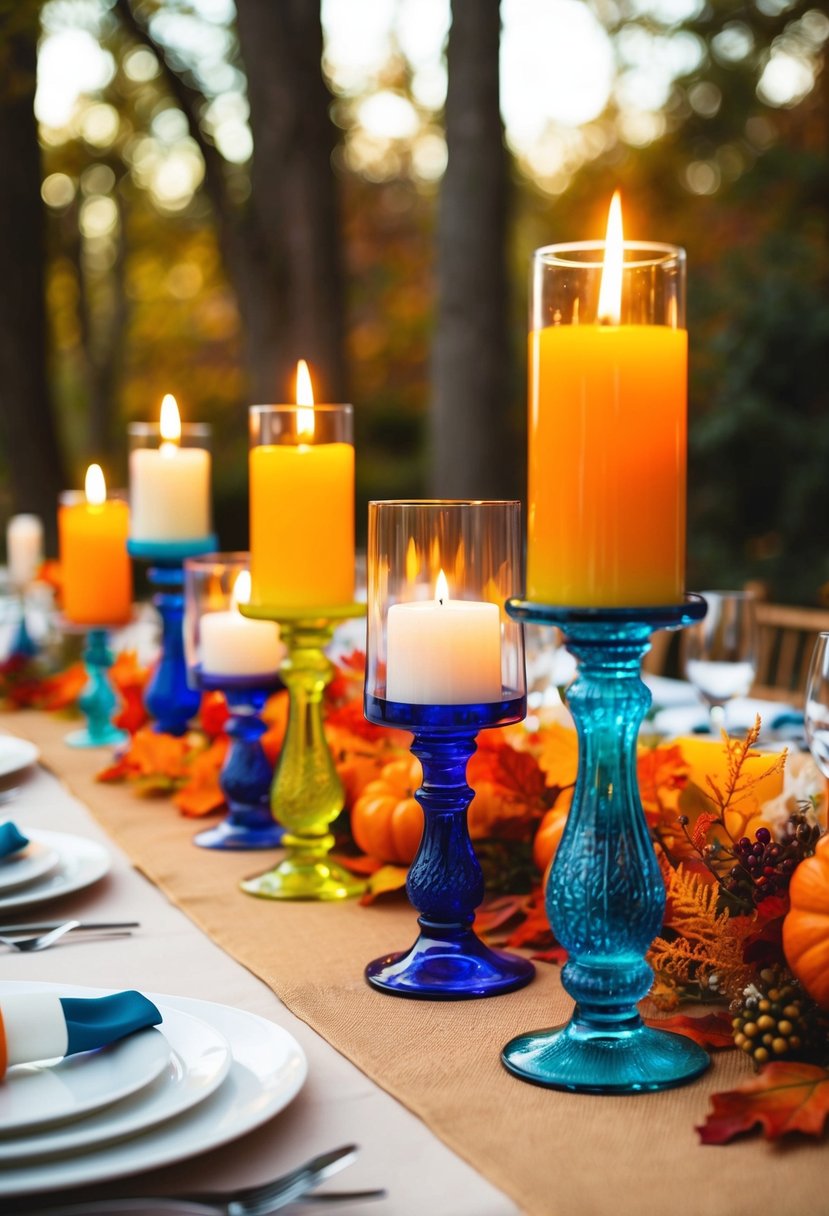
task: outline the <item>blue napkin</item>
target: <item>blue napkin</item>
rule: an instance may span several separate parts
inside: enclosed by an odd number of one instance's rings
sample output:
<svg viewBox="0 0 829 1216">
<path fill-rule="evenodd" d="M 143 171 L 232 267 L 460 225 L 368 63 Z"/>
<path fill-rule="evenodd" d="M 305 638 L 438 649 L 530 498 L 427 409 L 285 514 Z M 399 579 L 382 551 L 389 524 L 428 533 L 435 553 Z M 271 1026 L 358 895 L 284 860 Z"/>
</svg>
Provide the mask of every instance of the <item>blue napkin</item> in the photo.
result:
<svg viewBox="0 0 829 1216">
<path fill-rule="evenodd" d="M 86 1051 L 105 1046 L 138 1030 L 161 1023 L 163 1017 L 153 1003 L 137 991 L 131 990 L 96 998 L 60 998 L 68 1033 L 67 1055 Z"/>
<path fill-rule="evenodd" d="M 0 858 L 9 857 L 25 848 L 29 843 L 28 838 L 20 832 L 14 823 L 8 821 L 0 824 Z"/>
</svg>

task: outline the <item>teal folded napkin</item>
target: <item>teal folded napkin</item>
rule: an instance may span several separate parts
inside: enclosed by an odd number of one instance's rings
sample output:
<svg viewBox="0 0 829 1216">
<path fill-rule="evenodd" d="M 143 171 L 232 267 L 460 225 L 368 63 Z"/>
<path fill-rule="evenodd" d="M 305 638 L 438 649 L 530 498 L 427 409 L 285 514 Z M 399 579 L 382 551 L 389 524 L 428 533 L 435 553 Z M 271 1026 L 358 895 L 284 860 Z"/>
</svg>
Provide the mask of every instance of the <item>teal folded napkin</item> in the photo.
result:
<svg viewBox="0 0 829 1216">
<path fill-rule="evenodd" d="M 94 998 L 61 997 L 53 992 L 0 993 L 0 1080 L 6 1068 L 16 1064 L 56 1058 L 102 1048 L 135 1032 L 161 1023 L 162 1015 L 150 1000 L 137 991 L 130 990 Z"/>
<path fill-rule="evenodd" d="M 20 832 L 14 823 L 8 821 L 0 824 L 0 858 L 10 857 L 24 849 L 29 843 L 28 838 Z"/>
</svg>

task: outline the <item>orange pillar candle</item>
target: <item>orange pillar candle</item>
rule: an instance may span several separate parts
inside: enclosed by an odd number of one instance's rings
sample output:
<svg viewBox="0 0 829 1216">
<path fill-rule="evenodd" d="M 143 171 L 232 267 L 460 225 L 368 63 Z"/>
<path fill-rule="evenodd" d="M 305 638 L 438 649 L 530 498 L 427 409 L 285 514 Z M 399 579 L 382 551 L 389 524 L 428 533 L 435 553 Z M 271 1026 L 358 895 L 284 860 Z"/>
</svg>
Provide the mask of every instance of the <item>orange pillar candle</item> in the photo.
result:
<svg viewBox="0 0 829 1216">
<path fill-rule="evenodd" d="M 252 603 L 296 611 L 307 608 L 316 610 L 353 603 L 354 593 L 354 451 L 350 433 L 351 406 L 315 406 L 307 366 L 301 360 L 297 375 L 297 405 L 252 407 L 251 416 L 253 446 L 250 453 L 250 532 Z"/>
<path fill-rule="evenodd" d="M 124 624 L 130 617 L 132 601 L 132 573 L 127 548 L 129 529 L 129 511 L 126 501 L 107 499 L 104 476 L 100 466 L 92 464 L 87 471 L 84 498 L 75 493 L 67 495 L 59 507 L 58 520 L 63 612 L 68 620 L 78 625 L 103 626 Z"/>
<path fill-rule="evenodd" d="M 528 570 L 527 598 L 536 602 L 569 606 L 616 607 L 680 603 L 684 592 L 686 464 L 687 334 L 683 326 L 684 252 L 670 246 L 623 242 L 617 195 L 608 222 L 608 241 L 545 248 L 536 253 L 532 328 L 530 333 Z"/>
</svg>

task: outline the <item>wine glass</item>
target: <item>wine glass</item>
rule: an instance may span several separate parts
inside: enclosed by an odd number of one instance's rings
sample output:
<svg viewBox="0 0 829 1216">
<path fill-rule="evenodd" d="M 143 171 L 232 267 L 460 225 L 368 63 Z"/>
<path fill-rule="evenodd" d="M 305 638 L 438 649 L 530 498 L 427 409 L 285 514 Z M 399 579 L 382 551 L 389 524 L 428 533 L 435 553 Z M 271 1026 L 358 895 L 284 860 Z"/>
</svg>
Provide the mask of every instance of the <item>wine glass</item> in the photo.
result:
<svg viewBox="0 0 829 1216">
<path fill-rule="evenodd" d="M 755 678 L 757 669 L 757 627 L 754 595 L 747 591 L 704 591 L 703 595 L 708 605 L 705 618 L 685 630 L 682 636 L 681 653 L 685 676 L 700 694 L 708 706 L 711 732 L 716 733 L 724 727 L 726 703 L 735 697 L 747 695 Z"/>
<path fill-rule="evenodd" d="M 813 759 L 824 776 L 829 778 L 829 632 L 821 632 L 816 639 L 811 659 L 805 694 L 804 721 L 806 738 Z"/>
</svg>

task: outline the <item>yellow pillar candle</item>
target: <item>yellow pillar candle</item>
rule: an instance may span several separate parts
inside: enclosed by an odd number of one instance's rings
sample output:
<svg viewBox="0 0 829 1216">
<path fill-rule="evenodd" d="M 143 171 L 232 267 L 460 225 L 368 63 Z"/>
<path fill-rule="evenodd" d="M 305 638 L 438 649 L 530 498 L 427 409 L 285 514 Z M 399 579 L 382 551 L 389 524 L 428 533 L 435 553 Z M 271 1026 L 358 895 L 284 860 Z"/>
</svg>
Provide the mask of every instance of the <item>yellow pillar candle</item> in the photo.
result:
<svg viewBox="0 0 829 1216">
<path fill-rule="evenodd" d="M 684 593 L 686 461 L 687 331 L 667 324 L 621 324 L 623 245 L 619 210 L 614 274 L 610 220 L 602 280 L 602 292 L 597 323 L 549 324 L 530 333 L 528 570 L 527 598 L 538 602 L 571 606 L 631 606 L 679 603 Z"/>
<path fill-rule="evenodd" d="M 298 369 L 297 408 L 285 407 L 297 416 L 294 434 L 282 442 L 255 445 L 250 451 L 250 532 L 252 603 L 291 609 L 315 609 L 350 604 L 354 597 L 354 448 L 350 442 L 326 442 L 320 415 L 314 407 L 310 379 L 304 362 Z"/>
<path fill-rule="evenodd" d="M 129 510 L 125 501 L 107 500 L 104 476 L 100 466 L 92 464 L 86 473 L 85 500 L 62 503 L 58 515 L 59 544 L 64 614 L 72 623 L 89 626 L 122 624 L 130 618 L 132 599 L 131 563 L 127 551 L 129 528 Z"/>
</svg>

